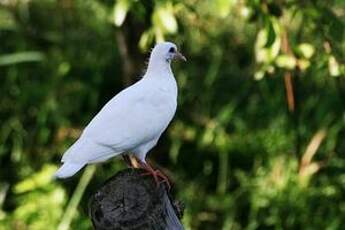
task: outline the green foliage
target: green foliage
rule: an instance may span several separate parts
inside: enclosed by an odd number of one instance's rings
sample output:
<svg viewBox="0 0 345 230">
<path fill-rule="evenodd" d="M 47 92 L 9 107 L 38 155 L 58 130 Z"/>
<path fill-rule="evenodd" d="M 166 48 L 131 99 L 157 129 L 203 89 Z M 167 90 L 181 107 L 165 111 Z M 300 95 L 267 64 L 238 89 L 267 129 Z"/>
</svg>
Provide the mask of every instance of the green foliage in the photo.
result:
<svg viewBox="0 0 345 230">
<path fill-rule="evenodd" d="M 97 173 L 92 166 L 68 181 L 53 181 L 51 176 L 59 164 L 60 157 L 69 145 L 79 136 L 82 129 L 106 102 L 129 83 L 135 81 L 145 67 L 143 63 L 155 41 L 173 40 L 189 60 L 186 64 L 173 64 L 179 87 L 178 111 L 173 122 L 149 157 L 167 170 L 175 184 L 177 197 L 185 202 L 186 210 L 183 222 L 187 229 L 341 229 L 345 222 L 345 143 L 344 111 L 345 107 L 345 6 L 344 1 L 236 0 L 195 1 L 159 0 L 145 1 L 123 0 L 114 1 L 96 0 L 33 0 L 0 1 L 0 114 L 0 229 L 89 229 L 91 224 L 87 217 L 87 203 L 89 194 L 102 182 L 124 166 L 119 159 L 97 166 Z"/>
</svg>

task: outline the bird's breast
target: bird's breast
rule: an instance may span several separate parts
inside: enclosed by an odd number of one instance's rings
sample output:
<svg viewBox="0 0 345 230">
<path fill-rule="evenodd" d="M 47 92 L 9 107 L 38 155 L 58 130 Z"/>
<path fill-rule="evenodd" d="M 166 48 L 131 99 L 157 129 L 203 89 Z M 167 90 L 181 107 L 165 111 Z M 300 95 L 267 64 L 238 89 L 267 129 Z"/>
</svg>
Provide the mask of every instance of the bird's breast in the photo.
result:
<svg viewBox="0 0 345 230">
<path fill-rule="evenodd" d="M 150 96 L 150 99 L 148 99 L 153 109 L 157 111 L 154 111 L 161 114 L 166 114 L 175 113 L 177 102 L 177 97 L 172 94 L 171 92 L 160 89 L 161 90 L 155 90 L 155 92 L 152 92 Z"/>
<path fill-rule="evenodd" d="M 175 80 L 173 76 L 158 75 L 159 78 L 154 77 L 148 78 L 143 82 L 143 86 L 144 92 L 142 98 L 142 103 L 146 105 L 145 109 L 151 114 L 152 118 L 157 121 L 162 121 L 163 123 L 170 122 L 174 115 L 176 110 L 177 104 L 177 85 Z"/>
</svg>

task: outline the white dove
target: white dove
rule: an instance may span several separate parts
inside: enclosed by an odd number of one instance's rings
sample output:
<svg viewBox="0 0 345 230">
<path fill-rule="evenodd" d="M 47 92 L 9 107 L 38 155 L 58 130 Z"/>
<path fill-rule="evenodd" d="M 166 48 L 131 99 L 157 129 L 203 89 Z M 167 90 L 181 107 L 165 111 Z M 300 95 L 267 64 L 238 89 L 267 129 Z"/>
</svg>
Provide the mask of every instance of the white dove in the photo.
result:
<svg viewBox="0 0 345 230">
<path fill-rule="evenodd" d="M 138 160 L 141 166 L 152 174 L 157 182 L 158 170 L 154 170 L 146 163 L 145 159 L 147 154 L 156 144 L 164 130 L 165 130 L 175 114 L 177 103 L 177 85 L 170 64 L 173 59 L 181 59 L 186 61 L 185 57 L 177 51 L 176 45 L 170 42 L 163 42 L 156 45 L 152 50 L 146 72 L 142 79 L 119 93 L 109 101 L 84 129 L 80 137 L 64 154 L 62 158 L 63 165 L 55 172 L 55 177 L 60 178 L 71 177 L 87 164 L 103 162 L 115 156 L 123 155 L 130 151 Z"/>
</svg>

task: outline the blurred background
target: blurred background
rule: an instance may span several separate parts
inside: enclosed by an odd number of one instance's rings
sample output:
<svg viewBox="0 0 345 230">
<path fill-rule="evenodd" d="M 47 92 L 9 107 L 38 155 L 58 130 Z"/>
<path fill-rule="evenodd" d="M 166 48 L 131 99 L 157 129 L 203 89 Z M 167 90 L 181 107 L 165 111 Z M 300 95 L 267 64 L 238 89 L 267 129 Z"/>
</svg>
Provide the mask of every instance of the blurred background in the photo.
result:
<svg viewBox="0 0 345 230">
<path fill-rule="evenodd" d="M 145 1 L 121 0 L 0 0 L 0 229 L 91 229 L 91 223 L 87 216 L 88 197 L 107 179 L 126 166 L 120 159 L 87 168 L 70 179 L 54 181 L 50 178 L 59 165 L 62 154 L 73 143 L 90 120 L 108 100 L 125 87 L 137 81 L 143 73 L 150 50 L 156 42 L 167 40 L 175 42 L 189 62 L 172 64 L 179 87 L 178 109 L 175 118 L 157 145 L 148 156 L 152 163 L 166 172 L 174 183 L 173 194 L 186 205 L 183 223 L 186 229 L 342 229 L 345 224 L 345 35 L 345 1 L 341 0 L 196 0 L 176 1 L 151 0 Z"/>
</svg>

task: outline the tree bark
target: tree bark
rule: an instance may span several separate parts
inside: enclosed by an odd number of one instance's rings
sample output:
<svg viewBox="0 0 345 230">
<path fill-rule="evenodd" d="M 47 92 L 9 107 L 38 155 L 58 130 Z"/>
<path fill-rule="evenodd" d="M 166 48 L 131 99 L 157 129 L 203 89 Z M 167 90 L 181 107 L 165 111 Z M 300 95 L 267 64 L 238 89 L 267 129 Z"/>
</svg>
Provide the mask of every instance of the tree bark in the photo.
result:
<svg viewBox="0 0 345 230">
<path fill-rule="evenodd" d="M 184 229 L 179 220 L 182 216 L 183 211 L 178 202 L 173 202 L 164 182 L 157 186 L 151 175 L 145 176 L 141 175 L 147 171 L 140 169 L 128 169 L 121 171 L 111 178 L 92 195 L 89 202 L 89 214 L 95 229 L 98 230 L 119 229 L 124 230 L 132 230 L 137 229 L 143 230 L 148 229 L 161 230 L 165 229 L 178 230 Z"/>
</svg>

